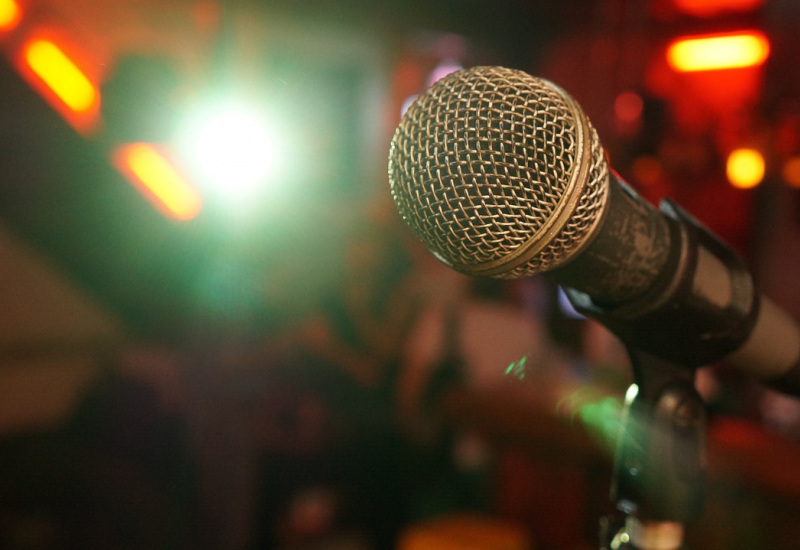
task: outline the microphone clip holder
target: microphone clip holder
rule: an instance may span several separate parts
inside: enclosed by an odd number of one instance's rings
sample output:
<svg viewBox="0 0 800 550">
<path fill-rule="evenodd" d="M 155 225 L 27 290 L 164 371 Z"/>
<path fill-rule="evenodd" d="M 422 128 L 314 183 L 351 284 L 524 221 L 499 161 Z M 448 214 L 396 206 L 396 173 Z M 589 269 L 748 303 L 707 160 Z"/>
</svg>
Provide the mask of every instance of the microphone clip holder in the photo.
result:
<svg viewBox="0 0 800 550">
<path fill-rule="evenodd" d="M 705 404 L 694 386 L 694 369 L 678 365 L 633 347 L 628 347 L 634 369 L 634 381 L 627 393 L 615 458 L 611 496 L 623 517 L 617 532 L 608 527 L 601 535 L 603 548 L 607 550 L 635 549 L 640 550 L 676 550 L 683 547 L 683 525 L 698 517 L 703 505 L 706 470 L 705 442 L 707 418 Z"/>
<path fill-rule="evenodd" d="M 666 267 L 650 290 L 629 302 L 610 306 L 594 303 L 589 295 L 568 287 L 565 291 L 578 311 L 598 320 L 616 334 L 626 346 L 633 368 L 633 382 L 627 393 L 615 459 L 611 497 L 622 517 L 607 524 L 600 538 L 604 549 L 675 550 L 683 548 L 683 525 L 698 517 L 703 505 L 706 470 L 706 405 L 694 386 L 696 368 L 716 361 L 740 345 L 755 323 L 759 304 L 752 279 L 744 263 L 735 253 L 692 217 L 670 201 L 664 200 L 660 206 L 668 221 L 673 246 Z"/>
<path fill-rule="evenodd" d="M 675 203 L 664 199 L 659 207 L 668 222 L 672 245 L 667 263 L 649 290 L 626 302 L 610 305 L 597 303 L 586 293 L 569 287 L 563 288 L 576 310 L 601 322 L 627 345 L 687 367 L 697 367 L 713 363 L 741 346 L 755 325 L 760 305 L 754 282 L 748 268 L 739 255 Z"/>
</svg>

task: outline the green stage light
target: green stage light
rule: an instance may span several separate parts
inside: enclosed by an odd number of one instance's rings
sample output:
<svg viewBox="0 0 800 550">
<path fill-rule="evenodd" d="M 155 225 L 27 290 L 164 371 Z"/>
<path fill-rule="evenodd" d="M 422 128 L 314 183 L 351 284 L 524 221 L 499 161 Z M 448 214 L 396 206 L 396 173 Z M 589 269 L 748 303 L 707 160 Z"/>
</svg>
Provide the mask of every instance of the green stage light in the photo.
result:
<svg viewBox="0 0 800 550">
<path fill-rule="evenodd" d="M 240 207 L 257 200 L 271 187 L 284 179 L 286 172 L 286 135 L 260 108 L 241 102 L 229 102 L 212 104 L 196 110 L 181 127 L 177 139 L 177 147 L 185 164 L 198 180 L 209 196 L 234 206 Z"/>
</svg>

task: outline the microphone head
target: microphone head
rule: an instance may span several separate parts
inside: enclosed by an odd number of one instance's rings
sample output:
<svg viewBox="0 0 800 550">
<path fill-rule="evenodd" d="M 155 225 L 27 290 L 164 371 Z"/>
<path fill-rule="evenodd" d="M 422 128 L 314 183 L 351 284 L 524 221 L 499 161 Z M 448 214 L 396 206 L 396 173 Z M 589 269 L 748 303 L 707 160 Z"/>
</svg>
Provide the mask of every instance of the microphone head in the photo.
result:
<svg viewBox="0 0 800 550">
<path fill-rule="evenodd" d="M 476 67 L 451 74 L 435 83 L 409 107 L 392 139 L 389 158 L 391 192 L 399 212 L 421 241 L 443 262 L 462 273 L 507 278 L 525 277 L 555 268 L 574 258 L 592 237 L 605 206 L 608 193 L 609 171 L 597 134 L 575 101 L 558 86 L 520 71 L 497 67 Z"/>
</svg>

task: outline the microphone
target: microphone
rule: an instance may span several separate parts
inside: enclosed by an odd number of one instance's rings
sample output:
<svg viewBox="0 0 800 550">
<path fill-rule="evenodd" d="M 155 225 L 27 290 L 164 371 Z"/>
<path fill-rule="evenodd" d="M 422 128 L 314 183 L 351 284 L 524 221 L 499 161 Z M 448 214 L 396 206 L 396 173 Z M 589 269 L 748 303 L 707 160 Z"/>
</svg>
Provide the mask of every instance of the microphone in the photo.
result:
<svg viewBox="0 0 800 550">
<path fill-rule="evenodd" d="M 682 366 L 694 367 L 722 361 L 789 394 L 800 396 L 800 328 L 787 314 L 756 290 L 752 276 L 741 258 L 674 202 L 665 199 L 657 209 L 642 199 L 609 167 L 598 135 L 576 101 L 557 85 L 520 71 L 498 67 L 476 67 L 453 73 L 433 84 L 406 112 L 392 139 L 388 164 L 391 193 L 401 217 L 439 260 L 456 270 L 469 275 L 513 279 L 540 274 L 562 286 L 576 309 L 604 324 L 632 350 L 641 351 Z"/>
</svg>

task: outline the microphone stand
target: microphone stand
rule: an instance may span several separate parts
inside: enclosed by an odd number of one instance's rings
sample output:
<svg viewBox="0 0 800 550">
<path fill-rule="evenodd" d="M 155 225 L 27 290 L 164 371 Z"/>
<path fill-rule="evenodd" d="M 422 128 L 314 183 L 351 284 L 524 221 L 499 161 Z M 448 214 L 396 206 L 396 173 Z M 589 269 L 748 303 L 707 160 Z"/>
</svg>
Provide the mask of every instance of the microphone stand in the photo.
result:
<svg viewBox="0 0 800 550">
<path fill-rule="evenodd" d="M 616 451 L 612 498 L 623 517 L 607 522 L 601 534 L 603 549 L 672 550 L 683 548 L 683 525 L 698 516 L 702 507 L 705 475 L 706 406 L 694 386 L 695 368 L 726 356 L 741 345 L 756 323 L 759 306 L 752 279 L 743 261 L 727 246 L 673 202 L 665 199 L 659 207 L 668 220 L 673 244 L 667 266 L 648 293 L 631 303 L 615 307 L 604 307 L 594 303 L 588 295 L 571 288 L 564 289 L 577 311 L 600 321 L 625 343 L 632 363 L 634 381 L 627 393 L 621 434 Z M 714 297 L 716 287 L 729 289 L 724 301 Z"/>
<path fill-rule="evenodd" d="M 622 429 L 616 452 L 611 495 L 622 517 L 607 518 L 601 530 L 601 547 L 605 550 L 675 550 L 684 548 L 684 524 L 698 516 L 703 504 L 706 467 L 705 443 L 706 437 L 706 407 L 694 384 L 695 370 L 671 362 L 638 349 L 629 347 L 634 373 L 634 381 L 626 395 Z"/>
</svg>

